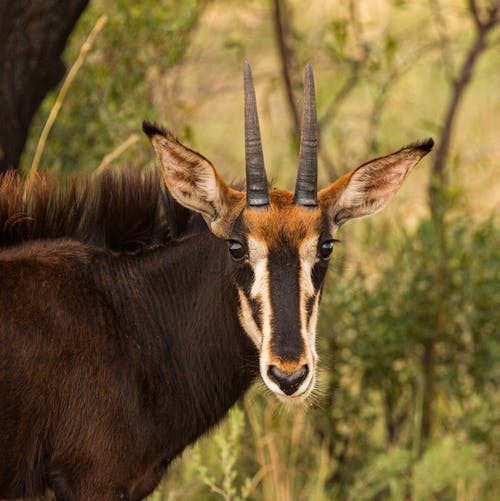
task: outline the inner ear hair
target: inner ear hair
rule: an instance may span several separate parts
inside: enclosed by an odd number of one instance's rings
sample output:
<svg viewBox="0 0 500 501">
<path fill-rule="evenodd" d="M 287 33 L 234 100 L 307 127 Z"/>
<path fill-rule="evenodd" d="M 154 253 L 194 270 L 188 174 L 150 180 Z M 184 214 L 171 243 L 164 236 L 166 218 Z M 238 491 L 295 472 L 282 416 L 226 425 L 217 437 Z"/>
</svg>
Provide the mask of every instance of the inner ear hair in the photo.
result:
<svg viewBox="0 0 500 501">
<path fill-rule="evenodd" d="M 197 152 L 185 146 L 169 131 L 155 124 L 146 121 L 143 125 L 143 130 L 149 136 L 159 160 L 161 171 L 166 185 L 176 200 L 182 205 L 201 214 L 213 232 L 219 236 L 226 229 L 243 194 L 229 188 L 209 160 Z"/>
<path fill-rule="evenodd" d="M 363 217 L 380 211 L 388 204 L 414 166 L 432 149 L 434 143 L 432 139 L 428 139 L 405 147 L 392 154 L 372 160 L 343 176 L 327 188 L 321 191 L 318 196 L 320 203 L 330 214 L 335 224 L 340 225 L 349 219 Z"/>
</svg>

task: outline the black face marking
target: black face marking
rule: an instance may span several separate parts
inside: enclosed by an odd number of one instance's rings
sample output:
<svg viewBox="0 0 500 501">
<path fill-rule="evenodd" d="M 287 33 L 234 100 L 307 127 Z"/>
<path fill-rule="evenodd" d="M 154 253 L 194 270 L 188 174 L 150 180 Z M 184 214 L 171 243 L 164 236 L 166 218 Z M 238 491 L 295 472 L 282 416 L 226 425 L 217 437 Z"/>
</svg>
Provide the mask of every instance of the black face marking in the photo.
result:
<svg viewBox="0 0 500 501">
<path fill-rule="evenodd" d="M 298 361 L 304 353 L 304 343 L 301 335 L 300 312 L 300 290 L 299 281 L 300 263 L 298 251 L 295 247 L 284 241 L 278 248 L 270 252 L 268 258 L 268 267 L 270 287 L 270 298 L 273 315 L 272 320 L 272 327 L 271 348 L 274 355 L 285 361 Z"/>
<path fill-rule="evenodd" d="M 262 311 L 261 306 L 259 302 L 252 298 L 250 298 L 249 301 L 252 311 L 252 315 L 257 326 L 260 331 L 262 330 Z"/>
<path fill-rule="evenodd" d="M 251 297 L 251 290 L 255 280 L 255 276 L 251 266 L 248 262 L 246 263 L 235 267 L 234 273 L 236 282 L 243 291 L 251 308 L 253 318 L 259 330 L 262 330 L 262 315 L 261 306 L 259 300 Z"/>
<path fill-rule="evenodd" d="M 311 278 L 316 295 L 321 292 L 329 261 L 321 258 L 314 265 L 311 272 Z M 321 230 L 318 242 L 318 255 L 321 255 L 321 247 L 324 242 L 329 241 L 335 242 L 335 239 L 332 239 L 329 229 L 329 222 L 327 217 L 323 214 L 321 225 Z M 309 301 L 307 302 L 308 318 L 310 318 Z M 312 304 L 310 307 L 312 312 Z"/>
<path fill-rule="evenodd" d="M 313 311 L 313 307 L 317 296 L 317 293 L 314 294 L 314 295 L 307 298 L 306 303 L 307 322 L 308 324 L 311 317 Z"/>
<path fill-rule="evenodd" d="M 328 267 L 328 263 L 322 261 L 318 261 L 313 267 L 311 273 L 311 277 L 315 293 L 316 294 L 322 286 Z"/>
</svg>

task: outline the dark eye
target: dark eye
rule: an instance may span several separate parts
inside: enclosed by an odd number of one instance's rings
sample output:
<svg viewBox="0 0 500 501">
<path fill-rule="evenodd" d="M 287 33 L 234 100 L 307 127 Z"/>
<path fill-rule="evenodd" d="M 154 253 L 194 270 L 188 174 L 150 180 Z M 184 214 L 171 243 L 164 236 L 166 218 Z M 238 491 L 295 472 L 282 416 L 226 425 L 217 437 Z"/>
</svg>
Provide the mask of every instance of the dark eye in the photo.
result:
<svg viewBox="0 0 500 501">
<path fill-rule="evenodd" d="M 245 249 L 242 244 L 234 240 L 230 240 L 228 241 L 229 251 L 234 260 L 239 261 L 241 261 L 246 257 L 246 253 Z"/>
<path fill-rule="evenodd" d="M 319 257 L 324 260 L 328 260 L 329 259 L 332 252 L 335 241 L 336 240 L 330 239 L 332 240 L 327 240 L 322 243 L 319 250 Z"/>
</svg>

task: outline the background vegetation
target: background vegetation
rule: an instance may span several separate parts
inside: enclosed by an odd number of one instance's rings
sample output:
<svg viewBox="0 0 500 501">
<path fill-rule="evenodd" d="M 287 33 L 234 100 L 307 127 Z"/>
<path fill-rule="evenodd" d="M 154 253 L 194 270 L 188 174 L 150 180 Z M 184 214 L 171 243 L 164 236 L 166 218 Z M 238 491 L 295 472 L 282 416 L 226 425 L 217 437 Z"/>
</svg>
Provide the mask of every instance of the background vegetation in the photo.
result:
<svg viewBox="0 0 500 501">
<path fill-rule="evenodd" d="M 320 182 L 322 186 L 362 162 L 428 136 L 434 136 L 438 146 L 409 179 L 390 207 L 376 217 L 347 225 L 331 267 L 323 301 L 318 335 L 322 369 L 320 392 L 310 409 L 283 410 L 258 384 L 220 427 L 189 450 L 175 464 L 153 500 L 229 499 L 234 500 L 487 500 L 500 499 L 500 281 L 499 194 L 500 140 L 500 39 L 498 1 L 434 0 L 316 0 L 306 3 L 296 0 L 188 0 L 180 2 L 165 0 L 91 0 L 70 40 L 64 58 L 70 66 L 100 14 L 109 17 L 71 87 L 41 157 L 40 170 L 91 171 L 121 153 L 114 162 L 115 168 L 142 167 L 154 161 L 148 142 L 138 135 L 143 117 L 164 123 L 186 142 L 210 158 L 227 179 L 237 179 L 243 174 L 242 63 L 245 57 L 253 64 L 268 171 L 278 186 L 292 189 L 297 161 L 297 122 L 300 115 L 302 67 L 310 59 L 315 70 L 321 131 Z M 21 167 L 28 172 L 41 131 L 58 93 L 47 97 L 33 124 Z"/>
</svg>

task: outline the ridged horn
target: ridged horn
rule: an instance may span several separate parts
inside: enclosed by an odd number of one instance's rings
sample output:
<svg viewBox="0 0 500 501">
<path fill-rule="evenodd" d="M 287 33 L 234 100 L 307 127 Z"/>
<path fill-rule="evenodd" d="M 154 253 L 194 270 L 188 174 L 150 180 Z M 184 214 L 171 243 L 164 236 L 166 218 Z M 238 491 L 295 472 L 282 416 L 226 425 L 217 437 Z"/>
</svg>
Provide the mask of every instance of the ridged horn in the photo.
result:
<svg viewBox="0 0 500 501">
<path fill-rule="evenodd" d="M 250 64 L 245 60 L 244 67 L 244 86 L 245 102 L 244 106 L 245 114 L 245 152 L 246 170 L 247 204 L 247 208 L 264 208 L 269 206 L 270 202 L 267 178 L 265 170 L 263 154 L 257 110 L 255 94 Z"/>
<path fill-rule="evenodd" d="M 313 73 L 311 64 L 307 63 L 305 70 L 303 111 L 300 146 L 299 163 L 294 198 L 295 203 L 301 206 L 308 207 L 317 207 L 318 203 L 317 194 L 317 159 L 318 141 L 315 90 Z"/>
</svg>

